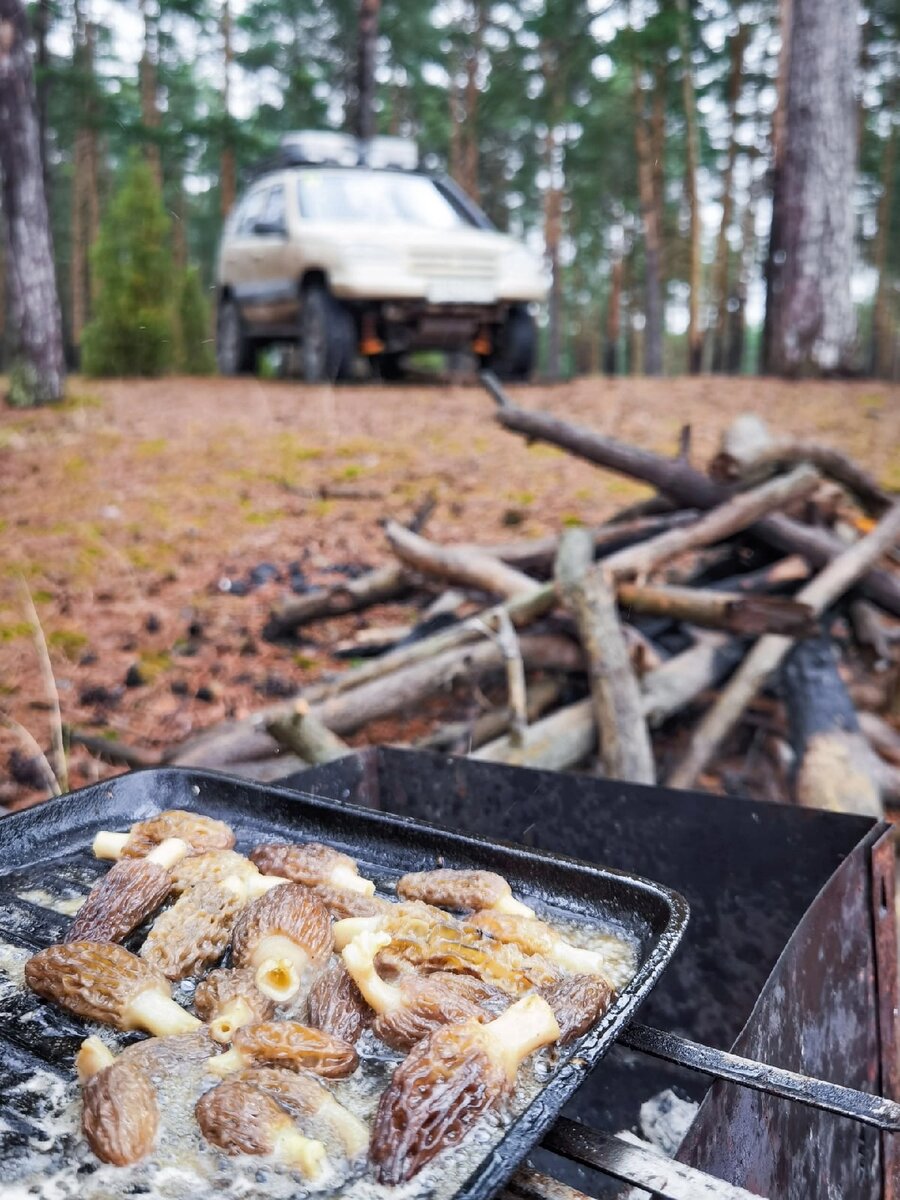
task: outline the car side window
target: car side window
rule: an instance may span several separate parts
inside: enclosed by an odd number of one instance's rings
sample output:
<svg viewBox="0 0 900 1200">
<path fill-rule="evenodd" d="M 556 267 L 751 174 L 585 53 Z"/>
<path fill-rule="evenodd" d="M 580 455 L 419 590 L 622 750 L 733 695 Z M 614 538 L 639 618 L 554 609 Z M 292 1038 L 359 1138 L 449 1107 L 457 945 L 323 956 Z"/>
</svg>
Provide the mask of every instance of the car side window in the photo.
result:
<svg viewBox="0 0 900 1200">
<path fill-rule="evenodd" d="M 256 222 L 261 219 L 270 189 L 259 189 L 248 196 L 242 209 L 239 225 L 237 231 L 242 236 L 252 235 Z"/>
<path fill-rule="evenodd" d="M 269 190 L 262 218 L 266 222 L 274 227 L 286 229 L 286 219 L 284 189 L 282 185 L 277 185 Z"/>
</svg>

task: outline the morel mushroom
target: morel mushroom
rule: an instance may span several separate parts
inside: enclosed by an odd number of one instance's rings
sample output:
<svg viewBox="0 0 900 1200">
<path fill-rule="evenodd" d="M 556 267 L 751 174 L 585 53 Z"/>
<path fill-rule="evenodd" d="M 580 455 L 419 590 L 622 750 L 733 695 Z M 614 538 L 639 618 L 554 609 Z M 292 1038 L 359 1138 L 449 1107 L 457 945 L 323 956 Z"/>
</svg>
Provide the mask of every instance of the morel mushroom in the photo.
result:
<svg viewBox="0 0 900 1200">
<path fill-rule="evenodd" d="M 524 918 L 496 912 L 485 911 L 474 914 L 467 923 L 503 943 L 516 945 L 527 954 L 538 954 L 568 971 L 578 974 L 604 975 L 604 960 L 601 954 L 573 945 L 564 940 L 556 930 L 544 922 L 534 918 Z"/>
<path fill-rule="evenodd" d="M 354 981 L 342 963 L 335 963 L 320 974 L 313 984 L 308 997 L 309 1024 L 351 1044 L 355 1043 L 369 1021 L 370 1009 Z"/>
<path fill-rule="evenodd" d="M 218 1049 L 205 1026 L 201 1026 L 191 1033 L 144 1039 L 127 1046 L 120 1052 L 117 1061 L 133 1062 L 152 1080 L 179 1072 L 185 1065 L 203 1063 Z"/>
<path fill-rule="evenodd" d="M 179 863 L 172 873 L 172 890 L 180 893 L 200 882 L 222 883 L 228 877 L 236 877 L 245 885 L 249 899 L 254 899 L 288 881 L 282 877 L 271 875 L 262 875 L 248 858 L 232 850 L 213 850 L 192 856 Z"/>
<path fill-rule="evenodd" d="M 379 952 L 377 963 L 380 969 L 389 967 L 397 972 L 411 968 L 427 973 L 441 971 L 475 976 L 513 996 L 521 996 L 536 988 L 550 986 L 560 978 L 557 968 L 539 955 L 526 955 L 516 945 L 499 943 L 488 937 L 475 927 L 449 919 L 439 923 L 427 915 L 435 911 L 424 906 L 394 905 L 394 912 L 385 917 L 349 919 L 334 923 L 333 932 L 336 947 L 342 948 L 365 932 L 390 934 L 390 943 Z"/>
<path fill-rule="evenodd" d="M 286 1111 L 269 1095 L 245 1082 L 237 1080 L 227 1080 L 203 1095 L 195 1107 L 195 1114 L 203 1136 L 229 1155 L 243 1154 L 272 1157 L 277 1161 L 300 1170 L 308 1178 L 314 1178 L 321 1172 L 326 1160 L 326 1148 L 322 1142 L 302 1135 Z"/>
<path fill-rule="evenodd" d="M 406 1051 L 439 1026 L 471 1020 L 486 1021 L 501 1007 L 505 1007 L 503 993 L 474 977 L 439 973 L 423 976 L 412 973 L 400 976 L 396 983 L 386 982 L 377 972 L 375 962 L 378 951 L 391 942 L 387 933 L 363 933 L 343 949 L 342 956 L 345 966 L 362 994 L 378 1015 L 373 1025 L 375 1034 L 393 1048 Z M 491 1014 L 487 1007 L 493 1001 L 495 1011 Z"/>
<path fill-rule="evenodd" d="M 275 889 L 248 905 L 235 924 L 232 942 L 232 957 L 236 967 L 254 967 L 257 987 L 278 1004 L 289 1000 L 301 987 L 301 974 L 306 967 L 324 962 L 332 949 L 331 924 L 327 910 L 319 899 L 307 888 L 294 883 L 289 883 Z"/>
<path fill-rule="evenodd" d="M 342 1143 L 348 1158 L 354 1158 L 368 1150 L 369 1132 L 365 1123 L 337 1101 L 328 1090 L 309 1075 L 277 1067 L 248 1068 L 234 1077 L 264 1092 L 301 1119 L 316 1118 L 324 1122 L 337 1136 Z"/>
<path fill-rule="evenodd" d="M 370 1154 L 379 1183 L 393 1185 L 408 1181 L 444 1148 L 458 1144 L 487 1110 L 497 1105 L 511 1092 L 519 1065 L 532 1052 L 557 1040 L 560 1031 L 549 1004 L 534 994 L 517 1002 L 496 1020 L 483 1025 L 474 1020 L 442 1027 L 418 1043 L 397 1069 L 380 1099 L 373 1126 Z"/>
<path fill-rule="evenodd" d="M 177 837 L 187 843 L 193 853 L 219 849 L 230 849 L 235 844 L 235 835 L 226 823 L 184 810 L 171 809 L 134 824 L 128 834 L 101 831 L 95 837 L 92 850 L 97 858 L 144 857 L 158 844 L 170 838 Z"/>
<path fill-rule="evenodd" d="M 242 1027 L 235 1032 L 232 1047 L 227 1053 L 209 1058 L 208 1068 L 212 1074 L 227 1075 L 250 1066 L 267 1065 L 283 1066 L 293 1070 L 307 1070 L 326 1078 L 344 1078 L 354 1071 L 358 1063 L 357 1053 L 352 1046 L 322 1031 L 303 1025 L 295 1021 L 285 1020 L 262 1022 Z"/>
<path fill-rule="evenodd" d="M 564 1045 L 586 1032 L 606 1011 L 614 997 L 614 990 L 608 981 L 597 975 L 583 974 L 566 977 L 540 992 L 554 1011 L 561 1032 L 559 1043 Z"/>
<path fill-rule="evenodd" d="M 463 910 L 478 910 L 487 909 L 524 916 L 534 916 L 533 910 L 514 898 L 509 883 L 501 876 L 489 871 L 473 870 L 436 869 L 431 871 L 406 874 L 397 883 L 397 894 L 405 899 L 423 901 L 429 904 Z"/>
<path fill-rule="evenodd" d="M 246 892 L 240 880 L 229 876 L 222 884 L 200 883 L 183 893 L 177 902 L 157 918 L 140 951 L 141 957 L 156 967 L 170 980 L 180 980 L 199 973 L 222 955 L 229 942 L 236 918 L 246 902 Z"/>
<path fill-rule="evenodd" d="M 273 1016 L 275 1008 L 274 1001 L 259 990 L 255 981 L 254 969 L 219 969 L 212 972 L 197 986 L 194 997 L 194 1005 L 198 1014 L 209 1026 L 210 1035 L 216 1042 L 227 1043 L 231 1041 L 236 1030 L 248 1024 L 269 1020 Z"/>
<path fill-rule="evenodd" d="M 119 1166 L 134 1164 L 144 1158 L 154 1146 L 158 1130 L 159 1114 L 155 1089 L 143 1071 L 135 1063 L 115 1060 L 85 1080 L 83 1084 L 82 1128 L 90 1148 L 101 1161 Z"/>
<path fill-rule="evenodd" d="M 120 942 L 159 908 L 171 889 L 170 868 L 189 851 L 187 844 L 180 839 L 171 838 L 161 843 L 144 858 L 119 860 L 91 890 L 68 931 L 65 941 Z"/>
<path fill-rule="evenodd" d="M 172 1000 L 170 984 L 156 968 L 118 945 L 83 941 L 51 946 L 33 956 L 25 965 L 25 980 L 32 991 L 76 1015 L 124 1030 L 142 1029 L 159 1036 L 193 1031 L 202 1023 Z"/>
<path fill-rule="evenodd" d="M 367 918 L 382 914 L 395 907 L 390 901 L 375 895 L 368 896 L 342 887 L 337 887 L 331 884 L 317 884 L 312 889 L 328 909 L 332 917 L 338 920 L 346 918 Z"/>
<path fill-rule="evenodd" d="M 251 861 L 265 874 L 273 874 L 289 878 L 294 882 L 310 887 L 324 884 L 342 888 L 365 895 L 372 895 L 376 887 L 373 882 L 359 875 L 358 866 L 354 859 L 323 844 L 312 842 L 303 844 L 265 843 L 257 846 L 250 854 Z"/>
</svg>

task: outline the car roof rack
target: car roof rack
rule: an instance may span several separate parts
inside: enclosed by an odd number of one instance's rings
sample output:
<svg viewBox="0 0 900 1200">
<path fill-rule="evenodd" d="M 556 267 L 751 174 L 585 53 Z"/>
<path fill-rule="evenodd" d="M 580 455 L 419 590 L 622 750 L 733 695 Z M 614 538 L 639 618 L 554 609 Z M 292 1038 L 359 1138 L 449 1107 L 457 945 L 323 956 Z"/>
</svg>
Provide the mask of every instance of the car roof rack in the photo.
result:
<svg viewBox="0 0 900 1200">
<path fill-rule="evenodd" d="M 418 147 L 412 140 L 393 136 L 377 136 L 368 140 L 359 139 L 352 135 L 335 132 L 307 130 L 290 132 L 283 135 L 276 153 L 257 163 L 248 173 L 248 181 L 276 170 L 297 166 L 368 167 L 415 172 L 419 165 Z"/>
</svg>

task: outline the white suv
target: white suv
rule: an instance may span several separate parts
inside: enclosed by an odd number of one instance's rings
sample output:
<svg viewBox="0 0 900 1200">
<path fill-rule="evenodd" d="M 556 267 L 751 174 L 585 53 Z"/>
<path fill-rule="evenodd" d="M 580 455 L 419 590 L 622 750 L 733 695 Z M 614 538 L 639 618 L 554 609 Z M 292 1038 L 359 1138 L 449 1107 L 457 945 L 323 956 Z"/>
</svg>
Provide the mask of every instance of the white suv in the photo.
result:
<svg viewBox="0 0 900 1200">
<path fill-rule="evenodd" d="M 535 364 L 536 338 L 533 308 L 546 297 L 546 281 L 540 262 L 516 240 L 495 230 L 480 209 L 451 181 L 415 170 L 416 147 L 398 138 L 377 138 L 365 145 L 339 134 L 288 134 L 276 159 L 262 168 L 228 218 L 220 247 L 217 270 L 217 358 L 223 375 L 253 370 L 258 350 L 272 343 L 298 340 L 303 378 L 312 383 L 349 377 L 358 355 L 367 356 L 384 379 L 400 376 L 403 355 L 414 349 L 466 350 L 506 379 L 527 379 Z"/>
</svg>

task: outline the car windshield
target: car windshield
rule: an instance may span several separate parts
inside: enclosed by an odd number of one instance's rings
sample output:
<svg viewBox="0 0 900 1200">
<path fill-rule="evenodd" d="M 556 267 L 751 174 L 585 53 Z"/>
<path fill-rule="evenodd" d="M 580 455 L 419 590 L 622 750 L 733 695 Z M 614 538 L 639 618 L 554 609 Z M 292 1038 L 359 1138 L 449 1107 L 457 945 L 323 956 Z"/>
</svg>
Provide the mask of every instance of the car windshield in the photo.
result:
<svg viewBox="0 0 900 1200">
<path fill-rule="evenodd" d="M 329 170 L 320 168 L 298 172 L 298 196 L 301 215 L 307 219 L 353 223 L 416 225 L 432 230 L 448 230 L 471 225 L 428 177 L 373 170 Z"/>
</svg>

